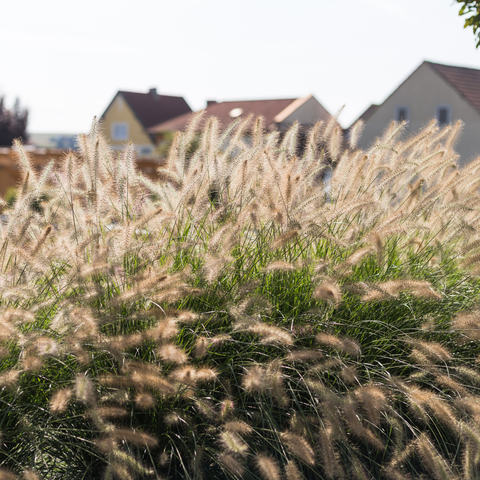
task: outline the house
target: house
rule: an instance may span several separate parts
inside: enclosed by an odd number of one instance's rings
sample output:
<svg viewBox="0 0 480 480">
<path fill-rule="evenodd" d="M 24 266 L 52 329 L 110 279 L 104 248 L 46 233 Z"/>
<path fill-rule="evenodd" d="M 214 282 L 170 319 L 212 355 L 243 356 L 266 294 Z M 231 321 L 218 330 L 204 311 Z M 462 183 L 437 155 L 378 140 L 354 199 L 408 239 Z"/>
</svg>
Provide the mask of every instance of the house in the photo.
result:
<svg viewBox="0 0 480 480">
<path fill-rule="evenodd" d="M 161 95 L 157 93 L 156 89 L 152 88 L 148 93 L 142 93 L 122 91 L 118 91 L 101 117 L 105 133 L 113 148 L 118 150 L 123 149 L 127 141 L 131 141 L 137 146 L 137 153 L 139 157 L 151 157 L 156 155 L 154 151 L 156 145 L 154 135 L 149 132 L 149 128 L 184 114 L 188 114 L 192 111 L 183 97 Z"/>
<path fill-rule="evenodd" d="M 314 125 L 319 120 L 330 118 L 329 112 L 313 96 L 313 95 L 300 98 L 265 100 L 231 101 L 220 102 L 208 101 L 205 110 L 207 116 L 214 116 L 218 118 L 222 126 L 226 126 L 234 120 L 245 117 L 250 114 L 264 117 L 266 130 L 274 130 L 285 131 L 296 121 L 307 127 Z M 190 121 L 191 114 L 187 113 L 176 118 L 162 122 L 152 127 L 148 130 L 159 142 L 169 132 L 184 130 Z"/>
<path fill-rule="evenodd" d="M 455 147 L 461 157 L 459 163 L 464 165 L 480 154 L 480 70 L 462 67 L 446 65 L 425 61 L 380 105 L 372 105 L 359 117 L 366 123 L 360 142 L 360 147 L 367 148 L 375 142 L 392 120 L 399 121 L 406 120 L 408 129 L 412 133 L 419 130 L 434 117 L 440 125 L 450 124 L 459 118 L 464 124 L 460 140 Z"/>
<path fill-rule="evenodd" d="M 28 144 L 38 149 L 41 148 L 51 149 L 70 150 L 68 149 L 75 150 L 77 146 L 77 134 L 48 133 L 29 133 L 29 140 Z"/>
</svg>

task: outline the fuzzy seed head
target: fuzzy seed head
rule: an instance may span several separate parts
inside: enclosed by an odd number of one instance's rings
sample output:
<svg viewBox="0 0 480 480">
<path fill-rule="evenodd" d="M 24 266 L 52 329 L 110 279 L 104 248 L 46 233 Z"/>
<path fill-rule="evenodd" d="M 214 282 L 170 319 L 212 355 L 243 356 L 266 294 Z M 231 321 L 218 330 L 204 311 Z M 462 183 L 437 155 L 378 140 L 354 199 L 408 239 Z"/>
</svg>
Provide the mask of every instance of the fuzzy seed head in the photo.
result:
<svg viewBox="0 0 480 480">
<path fill-rule="evenodd" d="M 330 282 L 325 282 L 318 286 L 315 290 L 313 296 L 314 300 L 328 301 L 336 305 L 340 303 L 342 297 L 342 293 L 340 288 L 337 284 Z"/>
</svg>

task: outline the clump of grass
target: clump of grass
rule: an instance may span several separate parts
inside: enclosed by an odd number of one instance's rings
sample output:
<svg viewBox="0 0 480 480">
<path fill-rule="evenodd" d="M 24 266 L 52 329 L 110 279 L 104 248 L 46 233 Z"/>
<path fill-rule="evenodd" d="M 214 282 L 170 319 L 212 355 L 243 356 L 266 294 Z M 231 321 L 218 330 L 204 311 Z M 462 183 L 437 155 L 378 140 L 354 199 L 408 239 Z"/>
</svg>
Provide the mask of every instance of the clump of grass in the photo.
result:
<svg viewBox="0 0 480 480">
<path fill-rule="evenodd" d="M 284 135 L 263 131 L 262 121 L 248 118 L 221 130 L 216 118 L 206 119 L 200 141 L 196 132 L 202 116 L 195 116 L 188 131 L 176 135 L 157 183 L 137 172 L 132 145 L 120 156 L 114 155 L 94 121 L 90 135 L 79 137 L 79 154 L 68 153 L 60 170 L 50 165 L 38 173 L 19 144 L 19 163 L 24 179 L 14 203 L 4 211 L 8 219 L 0 233 L 0 436 L 1 478 L 206 478 L 287 479 L 312 478 L 474 478 L 480 466 L 480 405 L 478 285 L 480 239 L 477 213 L 480 159 L 458 170 L 452 145 L 460 124 L 441 129 L 433 122 L 414 137 L 401 140 L 404 125 L 393 124 L 369 151 L 356 150 L 357 126 L 345 151 L 335 118 L 310 130 L 303 152 L 299 153 L 297 124 Z M 330 184 L 323 183 L 325 169 L 333 169 Z"/>
</svg>

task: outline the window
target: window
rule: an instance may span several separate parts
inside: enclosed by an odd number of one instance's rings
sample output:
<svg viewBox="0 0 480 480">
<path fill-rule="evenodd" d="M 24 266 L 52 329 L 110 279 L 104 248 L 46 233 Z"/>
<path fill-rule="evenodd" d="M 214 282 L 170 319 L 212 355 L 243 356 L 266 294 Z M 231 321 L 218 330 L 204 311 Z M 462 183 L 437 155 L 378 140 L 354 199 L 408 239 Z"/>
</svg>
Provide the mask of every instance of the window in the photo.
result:
<svg viewBox="0 0 480 480">
<path fill-rule="evenodd" d="M 407 106 L 397 106 L 395 109 L 394 116 L 394 120 L 398 122 L 402 122 L 404 121 L 408 122 L 410 119 L 410 108 Z"/>
<path fill-rule="evenodd" d="M 147 156 L 152 155 L 153 151 L 153 147 L 151 146 L 145 145 L 141 145 L 137 147 L 137 151 L 140 157 L 141 156 Z"/>
<path fill-rule="evenodd" d="M 448 105 L 440 105 L 436 107 L 435 113 L 435 117 L 440 126 L 450 124 L 451 120 L 451 107 Z"/>
<path fill-rule="evenodd" d="M 128 138 L 128 124 L 125 122 L 114 122 L 112 125 L 112 139 L 115 140 L 127 140 Z"/>
</svg>

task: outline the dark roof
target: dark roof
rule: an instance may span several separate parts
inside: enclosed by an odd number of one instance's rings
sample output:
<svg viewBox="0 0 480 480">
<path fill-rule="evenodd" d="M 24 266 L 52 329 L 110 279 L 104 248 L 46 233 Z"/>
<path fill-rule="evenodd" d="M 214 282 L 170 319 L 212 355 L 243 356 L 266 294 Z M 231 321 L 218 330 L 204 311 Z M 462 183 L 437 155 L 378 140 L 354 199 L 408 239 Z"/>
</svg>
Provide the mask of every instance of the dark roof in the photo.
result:
<svg viewBox="0 0 480 480">
<path fill-rule="evenodd" d="M 473 106 L 476 110 L 480 112 L 480 70 L 472 68 L 454 66 L 439 64 L 427 61 L 423 62 L 428 64 L 446 80 L 452 87 L 456 89 L 461 96 Z"/>
<path fill-rule="evenodd" d="M 370 117 L 376 110 L 379 106 L 380 105 L 375 104 L 371 104 L 367 109 L 356 121 L 360 120 L 367 121 Z"/>
<path fill-rule="evenodd" d="M 217 117 L 222 125 L 228 125 L 232 120 L 252 114 L 265 117 L 267 127 L 273 123 L 275 117 L 297 99 L 278 99 L 274 100 L 233 101 L 218 102 L 209 101 L 205 110 L 207 115 Z M 192 116 L 188 113 L 171 120 L 160 123 L 149 129 L 149 133 L 159 133 L 169 131 L 175 131 L 184 130 Z M 235 109 L 243 109 L 240 115 L 233 117 L 229 114 Z"/>
<path fill-rule="evenodd" d="M 179 116 L 179 115 L 193 112 L 186 102 L 183 97 L 162 95 L 157 94 L 155 89 L 151 89 L 149 93 L 142 93 L 122 91 L 118 91 L 114 98 L 105 111 L 104 115 L 109 108 L 113 101 L 118 96 L 121 94 L 145 129 L 147 129 L 153 126 Z"/>
</svg>

